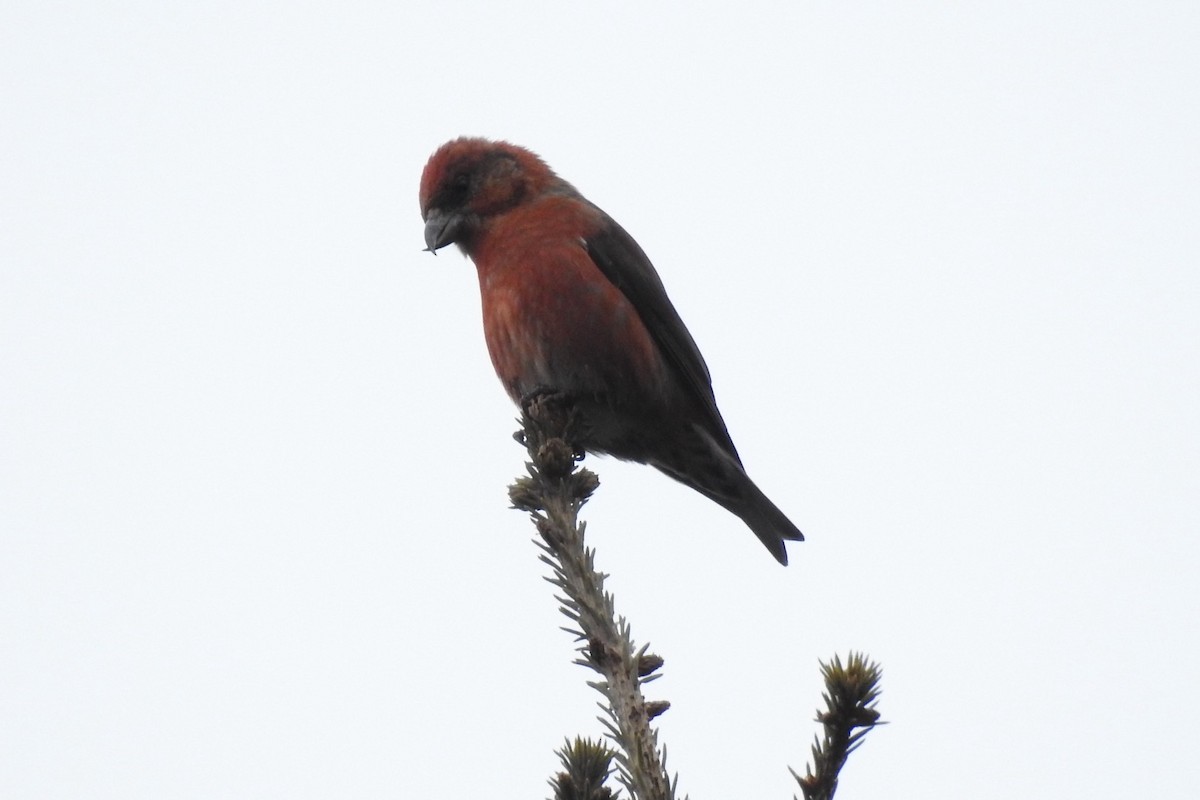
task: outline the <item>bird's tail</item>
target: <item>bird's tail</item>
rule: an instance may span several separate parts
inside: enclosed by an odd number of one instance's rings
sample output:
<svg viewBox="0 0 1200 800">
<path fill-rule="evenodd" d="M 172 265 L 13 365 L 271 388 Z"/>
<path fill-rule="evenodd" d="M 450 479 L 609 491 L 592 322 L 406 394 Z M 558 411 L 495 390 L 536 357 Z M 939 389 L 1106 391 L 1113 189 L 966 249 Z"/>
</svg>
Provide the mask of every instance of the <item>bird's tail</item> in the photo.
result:
<svg viewBox="0 0 1200 800">
<path fill-rule="evenodd" d="M 738 457 L 705 431 L 697 426 L 696 430 L 704 443 L 704 452 L 675 451 L 669 461 L 657 460 L 651 462 L 662 471 L 703 494 L 741 518 L 779 562 L 786 566 L 788 562 L 784 541 L 804 541 L 804 535 L 788 518 L 757 486 L 746 473 Z"/>
</svg>

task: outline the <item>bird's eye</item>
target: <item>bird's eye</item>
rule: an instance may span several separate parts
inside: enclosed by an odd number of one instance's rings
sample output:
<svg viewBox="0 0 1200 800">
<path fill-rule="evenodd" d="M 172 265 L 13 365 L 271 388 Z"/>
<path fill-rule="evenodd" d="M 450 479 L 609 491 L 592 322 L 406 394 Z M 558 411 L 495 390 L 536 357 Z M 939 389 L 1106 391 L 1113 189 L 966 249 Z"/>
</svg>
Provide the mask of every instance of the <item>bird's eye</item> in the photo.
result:
<svg viewBox="0 0 1200 800">
<path fill-rule="evenodd" d="M 468 200 L 471 180 L 469 173 L 465 172 L 458 172 L 452 174 L 446 182 L 441 192 L 444 203 L 450 206 L 461 206 Z"/>
<path fill-rule="evenodd" d="M 450 190 L 455 199 L 464 199 L 467 195 L 470 184 L 470 176 L 465 173 L 458 173 L 452 180 L 450 186 Z"/>
</svg>

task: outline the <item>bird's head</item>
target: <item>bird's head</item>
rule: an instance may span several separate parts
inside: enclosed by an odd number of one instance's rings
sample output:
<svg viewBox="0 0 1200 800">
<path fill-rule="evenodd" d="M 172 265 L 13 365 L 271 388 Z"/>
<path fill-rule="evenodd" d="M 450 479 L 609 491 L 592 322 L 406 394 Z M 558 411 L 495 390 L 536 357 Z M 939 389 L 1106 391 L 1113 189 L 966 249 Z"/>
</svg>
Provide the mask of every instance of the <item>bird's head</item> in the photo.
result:
<svg viewBox="0 0 1200 800">
<path fill-rule="evenodd" d="M 479 138 L 463 137 L 444 144 L 431 156 L 423 171 L 420 186 L 420 206 L 425 225 L 426 250 L 434 251 L 456 242 L 468 255 L 488 220 L 539 194 L 559 179 L 535 153 L 512 144 Z"/>
</svg>

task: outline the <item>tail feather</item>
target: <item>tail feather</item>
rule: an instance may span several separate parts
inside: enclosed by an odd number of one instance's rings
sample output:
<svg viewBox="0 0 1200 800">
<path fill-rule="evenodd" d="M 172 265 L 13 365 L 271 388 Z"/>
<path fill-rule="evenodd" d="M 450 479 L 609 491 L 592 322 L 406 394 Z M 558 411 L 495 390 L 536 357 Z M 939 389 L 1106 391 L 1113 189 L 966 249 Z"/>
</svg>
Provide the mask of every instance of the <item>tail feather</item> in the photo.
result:
<svg viewBox="0 0 1200 800">
<path fill-rule="evenodd" d="M 731 504 L 726 506 L 731 511 L 739 516 L 766 547 L 771 554 L 785 567 L 788 562 L 784 541 L 803 541 L 804 537 L 802 533 L 778 507 L 746 477 L 747 485 L 743 502 L 736 506 Z"/>
</svg>

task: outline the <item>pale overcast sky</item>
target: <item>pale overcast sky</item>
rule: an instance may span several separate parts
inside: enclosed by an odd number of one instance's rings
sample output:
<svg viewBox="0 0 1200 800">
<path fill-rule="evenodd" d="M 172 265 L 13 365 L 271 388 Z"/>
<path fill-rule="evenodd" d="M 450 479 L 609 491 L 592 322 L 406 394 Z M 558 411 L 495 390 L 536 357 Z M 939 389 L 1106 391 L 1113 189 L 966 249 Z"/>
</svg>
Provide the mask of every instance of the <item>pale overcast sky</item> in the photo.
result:
<svg viewBox="0 0 1200 800">
<path fill-rule="evenodd" d="M 427 156 L 462 133 L 508 139 L 533 149 L 640 240 L 705 354 L 724 416 L 751 474 L 808 535 L 781 569 L 734 516 L 648 468 L 589 458 L 603 484 L 584 515 L 621 610 L 667 664 L 649 696 L 673 703 L 660 726 L 682 789 L 696 799 L 792 797 L 816 727 L 820 659 L 859 648 L 884 664 L 884 719 L 844 770 L 839 798 L 1195 798 L 1200 780 L 1200 132 L 1200 4 L 1047 1 L 1036 3 L 10 3 L 0 14 L 0 790 L 4 798 L 544 797 L 563 737 L 601 732 L 586 670 L 576 666 L 524 516 L 507 508 L 505 485 L 523 469 L 515 413 L 492 372 L 481 334 L 475 268 L 457 253 L 424 254 L 416 185 Z"/>
</svg>

